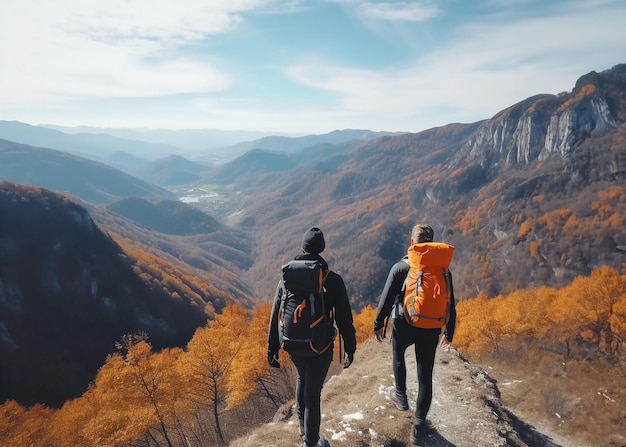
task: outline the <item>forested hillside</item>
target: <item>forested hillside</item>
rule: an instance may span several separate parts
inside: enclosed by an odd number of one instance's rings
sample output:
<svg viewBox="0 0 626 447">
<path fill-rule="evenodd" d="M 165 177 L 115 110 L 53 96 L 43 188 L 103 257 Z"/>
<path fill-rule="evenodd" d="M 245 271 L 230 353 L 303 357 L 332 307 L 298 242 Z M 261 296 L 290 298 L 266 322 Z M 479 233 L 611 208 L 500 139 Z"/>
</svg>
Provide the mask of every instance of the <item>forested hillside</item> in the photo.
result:
<svg viewBox="0 0 626 447">
<path fill-rule="evenodd" d="M 107 356 L 115 351 L 115 344 L 127 333 L 146 333 L 155 347 L 180 346 L 188 342 L 197 327 L 202 326 L 228 303 L 246 304 L 247 299 L 227 268 L 222 268 L 214 273 L 196 269 L 157 249 L 127 238 L 133 225 L 126 221 L 126 235 L 102 232 L 85 209 L 67 197 L 44 189 L 5 182 L 0 183 L 0 351 L 2 359 L 0 370 L 0 400 L 16 399 L 25 404 L 41 403 L 58 407 L 68 399 L 82 394 Z"/>
</svg>

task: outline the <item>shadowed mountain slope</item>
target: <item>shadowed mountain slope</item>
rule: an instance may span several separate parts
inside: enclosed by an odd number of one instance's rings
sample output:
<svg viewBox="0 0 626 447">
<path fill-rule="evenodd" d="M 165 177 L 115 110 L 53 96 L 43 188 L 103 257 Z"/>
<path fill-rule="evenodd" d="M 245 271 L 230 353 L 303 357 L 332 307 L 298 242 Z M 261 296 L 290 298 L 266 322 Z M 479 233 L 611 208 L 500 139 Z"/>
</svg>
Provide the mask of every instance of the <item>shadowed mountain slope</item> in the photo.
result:
<svg viewBox="0 0 626 447">
<path fill-rule="evenodd" d="M 185 185 L 197 182 L 202 178 L 202 174 L 212 169 L 211 165 L 196 163 L 178 155 L 171 155 L 165 158 L 146 163 L 144 165 L 136 167 L 129 172 L 138 177 L 155 184 L 164 186 L 181 185 Z"/>
<path fill-rule="evenodd" d="M 249 151 L 239 157 L 212 170 L 204 176 L 204 180 L 209 183 L 226 184 L 235 184 L 242 188 L 275 187 L 273 183 L 277 177 L 272 173 L 284 173 L 295 169 L 301 166 L 307 166 L 317 170 L 335 172 L 343 162 L 349 158 L 349 152 L 360 144 L 358 140 L 352 140 L 334 144 L 326 143 L 300 148 L 296 151 L 284 151 L 269 149 L 256 148 Z"/>
<path fill-rule="evenodd" d="M 259 149 L 254 149 L 247 152 L 235 160 L 229 162 L 209 173 L 205 177 L 206 181 L 222 184 L 236 183 L 241 184 L 252 184 L 258 181 L 259 176 L 269 173 L 284 171 L 288 171 L 295 166 L 295 160 L 286 154 Z"/>
<path fill-rule="evenodd" d="M 105 206 L 107 209 L 152 230 L 162 233 L 178 235 L 212 233 L 224 227 L 214 218 L 199 210 L 177 200 L 166 200 L 155 202 L 136 197 L 128 197 Z"/>
<path fill-rule="evenodd" d="M 196 328 L 202 325 L 228 302 L 246 302 L 232 273 L 233 265 L 224 268 L 213 264 L 210 273 L 195 270 L 175 257 L 136 242 L 138 238 L 129 239 L 113 234 L 115 240 L 101 231 L 84 208 L 61 195 L 47 190 L 1 182 L 0 187 L 0 353 L 3 360 L 0 369 L 0 400 L 15 399 L 25 404 L 42 403 L 56 407 L 68 399 L 82 394 L 108 355 L 115 351 L 115 344 L 124 334 L 146 332 L 155 347 L 182 346 L 190 339 Z M 213 281 L 211 277 L 214 271 L 221 280 Z M 131 223 L 120 225 L 130 231 Z M 167 241 L 153 233 L 165 246 Z M 195 245 L 201 245 L 203 240 L 195 239 Z"/>
<path fill-rule="evenodd" d="M 131 176 L 109 166 L 55 150 L 30 146 L 0 139 L 0 179 L 22 184 L 28 184 L 70 194 L 93 203 L 104 203 L 128 196 L 169 199 L 176 199 L 175 195 L 164 189 Z"/>
</svg>

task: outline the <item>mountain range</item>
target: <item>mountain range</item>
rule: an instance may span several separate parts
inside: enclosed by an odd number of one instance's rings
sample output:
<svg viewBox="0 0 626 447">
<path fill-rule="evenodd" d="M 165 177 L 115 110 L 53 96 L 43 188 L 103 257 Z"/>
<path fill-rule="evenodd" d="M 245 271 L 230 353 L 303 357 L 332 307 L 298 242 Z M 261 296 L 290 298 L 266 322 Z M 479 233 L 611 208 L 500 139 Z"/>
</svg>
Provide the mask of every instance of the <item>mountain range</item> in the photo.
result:
<svg viewBox="0 0 626 447">
<path fill-rule="evenodd" d="M 194 313 L 201 306 L 204 319 L 227 302 L 266 303 L 273 294 L 281 265 L 299 252 L 301 235 L 311 226 L 321 226 L 327 239 L 324 255 L 332 268 L 343 276 L 354 307 L 376 304 L 390 266 L 405 254 L 411 228 L 415 222 L 428 222 L 435 228 L 435 238 L 456 246 L 452 269 L 457 300 L 483 295 L 492 297 L 526 287 L 561 286 L 601 265 L 622 267 L 626 242 L 626 64 L 600 73 L 593 72 L 580 77 L 571 92 L 535 95 L 477 123 L 455 123 L 417 133 L 392 134 L 345 130 L 322 136 L 265 138 L 230 147 L 231 157 L 216 164 L 205 164 L 204 155 L 181 157 L 180 149 L 150 141 L 133 146 L 117 136 L 75 135 L 15 122 L 0 122 L 0 177 L 11 182 L 3 187 L 9 197 L 0 218 L 1 225 L 11 225 L 11 236 L 3 235 L 0 250 L 6 266 L 19 265 L 28 273 L 32 266 L 50 266 L 43 261 L 60 246 L 72 246 L 76 230 L 65 219 L 66 237 L 56 244 L 42 246 L 32 264 L 16 263 L 17 252 L 5 248 L 25 243 L 33 234 L 19 229 L 38 228 L 48 241 L 58 241 L 59 226 L 46 227 L 50 217 L 39 214 L 53 201 L 67 204 L 53 207 L 59 214 L 80 215 L 79 223 L 92 221 L 100 239 L 82 239 L 83 249 L 99 252 L 94 247 L 104 239 L 113 257 L 136 259 L 132 281 L 173 283 L 171 272 L 200 279 L 207 287 L 199 301 L 190 291 L 199 288 L 195 279 L 175 291 Z M 18 342 L 17 327 L 8 325 L 6 315 L 14 315 L 22 286 L 7 289 L 8 267 L 1 271 L 2 348 L 26 357 L 27 344 Z M 221 201 L 218 214 L 207 215 L 192 204 L 181 203 L 170 190 L 174 184 L 204 187 L 209 184 L 229 193 L 230 200 Z M 101 162 L 78 156 L 125 158 L 123 172 Z M 57 304 L 66 311 L 63 328 L 73 332 L 73 307 L 61 301 Z M 27 333 L 38 320 L 22 317 L 20 331 Z M 20 197 L 41 211 L 20 212 Z M 59 288 L 72 287 L 77 280 L 60 276 Z M 61 300 L 46 293 L 32 294 L 35 303 L 46 299 Z M 76 293 L 86 302 L 92 294 L 87 286 Z M 97 261 L 91 267 L 83 270 L 85 278 L 92 277 Z M 36 278 L 44 278 L 48 268 L 38 267 Z M 12 214 L 24 216 L 24 222 L 8 221 Z M 234 212 L 239 216 L 235 224 L 226 222 Z M 112 335 L 103 344 L 114 345 Z M 103 312 L 91 307 L 83 312 Z"/>
<path fill-rule="evenodd" d="M 413 223 L 422 221 L 433 224 L 437 238 L 457 247 L 453 264 L 456 294 L 460 299 L 481 294 L 493 296 L 521 288 L 568 284 L 575 276 L 588 274 L 594 266 L 607 264 L 618 269 L 624 260 L 626 201 L 624 188 L 626 171 L 626 65 L 619 65 L 605 72 L 582 75 L 571 92 L 554 95 L 539 95 L 520 102 L 486 120 L 469 124 L 452 124 L 418 133 L 384 137 L 362 143 L 346 157 L 336 159 L 330 170 L 317 164 L 271 175 L 258 174 L 262 188 L 246 180 L 234 184 L 243 190 L 242 206 L 248 217 L 241 222 L 260 234 L 257 261 L 249 273 L 255 284 L 265 284 L 269 294 L 276 274 L 265 267 L 296 252 L 301 234 L 308 226 L 319 225 L 327 234 L 327 253 L 360 305 L 376 303 L 389 266 L 403 255 Z"/>
<path fill-rule="evenodd" d="M 71 194 L 93 203 L 103 203 L 129 196 L 148 197 L 156 197 L 166 199 L 177 199 L 173 193 L 154 184 L 143 181 L 102 163 L 91 161 L 69 153 L 41 147 L 34 147 L 6 140 L 0 140 L 0 179 L 7 180 L 21 184 L 30 184 L 61 192 Z"/>
</svg>

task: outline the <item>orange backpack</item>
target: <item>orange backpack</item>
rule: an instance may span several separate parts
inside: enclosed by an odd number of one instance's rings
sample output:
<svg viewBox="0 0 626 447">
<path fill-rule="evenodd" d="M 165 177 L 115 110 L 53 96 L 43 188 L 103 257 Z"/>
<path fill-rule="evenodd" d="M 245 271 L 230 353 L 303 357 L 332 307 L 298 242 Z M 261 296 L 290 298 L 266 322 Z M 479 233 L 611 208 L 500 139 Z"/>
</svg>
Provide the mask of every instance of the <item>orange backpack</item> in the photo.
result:
<svg viewBox="0 0 626 447">
<path fill-rule="evenodd" d="M 412 245 L 408 250 L 408 261 L 410 268 L 405 281 L 405 292 L 403 310 L 406 321 L 413 326 L 423 328 L 442 328 L 447 322 L 449 317 L 451 293 L 451 278 L 449 268 L 454 252 L 454 247 L 445 243 L 427 242 Z"/>
</svg>

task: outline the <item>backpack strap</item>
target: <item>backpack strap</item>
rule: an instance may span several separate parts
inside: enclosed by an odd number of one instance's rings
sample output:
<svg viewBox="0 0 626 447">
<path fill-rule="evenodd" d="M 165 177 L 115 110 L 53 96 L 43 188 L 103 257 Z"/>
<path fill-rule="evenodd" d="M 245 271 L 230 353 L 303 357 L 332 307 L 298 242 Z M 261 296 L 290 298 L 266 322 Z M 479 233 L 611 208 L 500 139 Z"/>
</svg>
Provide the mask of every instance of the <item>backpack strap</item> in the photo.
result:
<svg viewBox="0 0 626 447">
<path fill-rule="evenodd" d="M 391 314 L 397 318 L 402 310 L 403 306 L 403 302 L 400 301 L 400 297 L 404 297 L 406 289 L 406 276 L 399 294 L 398 293 L 394 299 L 394 302 Z M 389 324 L 390 317 L 387 317 L 385 320 L 383 336 L 386 337 L 388 322 Z M 404 257 L 400 260 L 404 262 L 408 265 L 410 265 L 407 257 Z M 408 277 L 408 270 L 407 275 Z"/>
<path fill-rule="evenodd" d="M 452 298 L 452 283 L 451 274 L 449 269 L 445 269 L 444 273 L 444 277 L 446 282 L 446 287 L 448 303 L 448 306 L 446 310 L 446 318 L 445 322 L 447 326 L 450 316 L 450 310 L 452 303 L 451 304 Z M 444 328 L 447 332 L 447 329 L 444 325 Z"/>
<path fill-rule="evenodd" d="M 338 362 L 342 363 L 343 351 L 343 346 L 342 339 L 341 330 L 338 326 L 337 329 L 338 341 L 339 347 L 339 351 Z M 334 306 L 331 306 L 330 311 L 329 309 L 331 321 L 333 322 L 333 325 L 335 325 L 335 313 Z M 323 276 L 322 283 L 323 285 L 331 272 L 331 270 L 327 269 Z"/>
<path fill-rule="evenodd" d="M 451 274 L 449 269 L 444 269 L 443 275 L 445 279 L 446 282 L 447 296 L 448 299 L 451 299 L 452 287 Z"/>
</svg>

